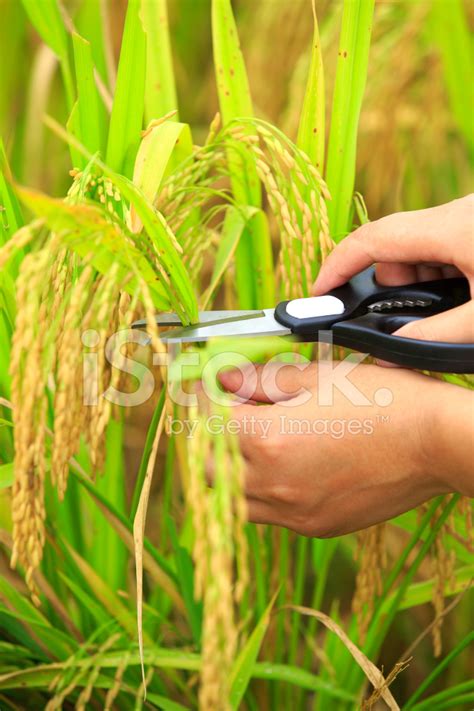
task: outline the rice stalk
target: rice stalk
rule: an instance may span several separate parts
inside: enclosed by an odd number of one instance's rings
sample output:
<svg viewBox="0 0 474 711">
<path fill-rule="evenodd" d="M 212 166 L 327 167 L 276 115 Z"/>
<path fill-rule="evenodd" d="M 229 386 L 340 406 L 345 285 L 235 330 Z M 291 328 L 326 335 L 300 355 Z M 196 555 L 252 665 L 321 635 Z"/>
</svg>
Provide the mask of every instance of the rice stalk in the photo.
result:
<svg viewBox="0 0 474 711">
<path fill-rule="evenodd" d="M 117 386 L 122 371 L 113 368 L 105 356 L 105 342 L 120 325 L 120 303 L 130 302 L 121 317 L 131 318 L 137 300 L 121 296 L 123 284 L 117 277 L 118 265 L 113 265 L 107 275 L 99 276 L 87 262 L 79 270 L 77 262 L 73 265 L 57 237 L 52 235 L 46 247 L 24 258 L 17 282 L 19 304 L 12 350 L 12 398 L 15 429 L 15 481 L 12 504 L 14 519 L 12 565 L 21 564 L 25 569 L 27 583 L 35 596 L 33 573 L 40 563 L 44 541 L 44 481 L 47 468 L 62 500 L 66 491 L 70 458 L 78 451 L 81 435 L 88 443 L 93 472 L 103 470 L 105 431 L 112 412 L 112 402 L 101 395 L 110 385 Z M 52 397 L 55 413 L 53 434 L 50 453 L 45 441 L 48 397 Z M 88 332 L 96 339 L 94 347 L 100 344 L 91 371 L 88 360 L 83 363 L 83 350 Z M 154 312 L 148 294 L 148 314 Z M 156 345 L 157 338 L 151 325 L 149 329 Z M 79 273 L 77 279 L 72 279 L 73 270 Z"/>
<path fill-rule="evenodd" d="M 49 293 L 45 276 L 51 273 L 54 263 L 54 252 L 45 248 L 35 254 L 30 254 L 24 259 L 17 283 L 17 295 L 22 307 L 18 314 L 12 345 L 11 362 L 13 419 L 15 427 L 15 478 L 12 495 L 13 542 L 11 562 L 12 568 L 18 563 L 25 568 L 25 578 L 36 602 L 38 601 L 33 575 L 41 560 L 45 537 L 44 524 L 45 519 L 44 498 L 44 488 L 46 468 L 45 433 L 47 400 L 43 397 L 49 372 L 42 365 L 42 346 L 45 341 L 47 326 L 45 309 Z"/>
<path fill-rule="evenodd" d="M 357 619 L 360 641 L 364 642 L 369 624 L 373 616 L 375 600 L 376 596 L 381 595 L 383 587 L 382 580 L 383 571 L 387 568 L 387 558 L 385 538 L 386 530 L 386 524 L 379 524 L 357 534 L 357 547 L 355 553 L 355 558 L 358 562 L 358 567 L 355 590 L 352 601 L 352 609 Z"/>
<path fill-rule="evenodd" d="M 243 485 L 242 461 L 236 442 L 226 434 L 211 438 L 204 418 L 195 407 L 187 408 L 186 416 L 199 424 L 193 435 L 186 443 L 187 464 L 183 489 L 192 518 L 194 534 L 193 559 L 195 567 L 194 578 L 194 592 L 196 599 L 203 599 L 204 611 L 202 638 L 202 667 L 200 676 L 199 709 L 229 709 L 229 684 L 230 672 L 237 647 L 238 634 L 234 606 L 241 600 L 249 582 L 248 565 L 248 552 L 244 527 L 247 517 Z M 213 489 L 208 488 L 206 482 L 206 468 L 211 460 L 215 465 Z M 220 407 L 216 412 L 226 421 L 227 413 Z"/>
<path fill-rule="evenodd" d="M 127 667 L 130 657 L 130 652 L 126 652 L 123 656 L 115 671 L 114 682 L 108 691 L 105 700 L 104 711 L 113 711 L 114 706 L 113 706 L 116 699 L 121 690 L 123 677 Z"/>
<path fill-rule="evenodd" d="M 434 583 L 432 599 L 432 603 L 435 615 L 432 628 L 432 632 L 433 652 L 435 657 L 440 657 L 442 650 L 442 637 L 441 635 L 444 618 L 445 602 L 445 592 L 447 581 L 452 583 L 456 560 L 456 556 L 454 550 L 447 547 L 445 537 L 447 532 L 453 525 L 454 512 L 453 511 L 438 533 L 431 551 L 430 561 L 434 579 Z M 433 529 L 437 519 L 434 517 L 430 524 Z"/>
<path fill-rule="evenodd" d="M 329 246 L 326 202 L 330 197 L 323 179 L 307 155 L 276 129 L 263 121 L 249 120 L 234 121 L 229 130 L 234 141 L 238 141 L 237 150 L 243 145 L 256 156 L 256 171 L 267 193 L 269 205 L 278 225 L 281 242 L 279 268 L 282 280 L 281 288 L 285 297 L 307 296 L 316 275 L 322 248 L 326 254 Z M 253 125 L 257 135 L 249 135 L 240 126 Z"/>
<path fill-rule="evenodd" d="M 252 119 L 238 119 L 231 121 L 224 130 L 218 131 L 219 120 L 216 116 L 211 126 L 209 134 L 204 146 L 195 148 L 192 156 L 167 179 L 156 203 L 168 220 L 171 228 L 178 236 L 184 250 L 184 258 L 195 279 L 200 271 L 201 255 L 208 251 L 212 237 L 202 226 L 215 219 L 216 201 L 225 204 L 232 202 L 227 186 L 230 182 L 231 162 L 228 155 L 238 154 L 245 161 L 251 156 L 258 176 L 267 194 L 270 209 L 275 219 L 281 243 L 278 271 L 281 275 L 281 290 L 286 297 L 307 296 L 316 275 L 319 262 L 332 248 L 326 202 L 330 198 L 325 183 L 307 155 L 276 129 L 265 122 Z M 189 219 L 196 209 L 200 212 L 199 224 Z M 239 176 L 233 175 L 234 184 Z"/>
</svg>

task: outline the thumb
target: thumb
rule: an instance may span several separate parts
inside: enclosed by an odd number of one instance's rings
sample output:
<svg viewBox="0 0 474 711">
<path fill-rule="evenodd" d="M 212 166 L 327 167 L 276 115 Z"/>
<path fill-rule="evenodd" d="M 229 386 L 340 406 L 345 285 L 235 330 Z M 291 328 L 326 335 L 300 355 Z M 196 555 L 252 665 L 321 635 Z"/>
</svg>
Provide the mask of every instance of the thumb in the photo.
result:
<svg viewBox="0 0 474 711">
<path fill-rule="evenodd" d="M 464 343 L 474 343 L 474 301 L 470 301 L 455 308 L 430 317 L 428 317 L 406 324 L 392 335 L 421 340 Z"/>
<path fill-rule="evenodd" d="M 270 361 L 265 364 L 253 364 L 245 368 L 240 369 L 236 368 L 219 373 L 219 379 L 225 390 L 236 394 L 245 400 L 249 399 L 262 403 L 274 403 L 293 399 L 302 388 L 310 388 L 316 384 L 317 366 L 312 363 L 291 363 Z"/>
</svg>

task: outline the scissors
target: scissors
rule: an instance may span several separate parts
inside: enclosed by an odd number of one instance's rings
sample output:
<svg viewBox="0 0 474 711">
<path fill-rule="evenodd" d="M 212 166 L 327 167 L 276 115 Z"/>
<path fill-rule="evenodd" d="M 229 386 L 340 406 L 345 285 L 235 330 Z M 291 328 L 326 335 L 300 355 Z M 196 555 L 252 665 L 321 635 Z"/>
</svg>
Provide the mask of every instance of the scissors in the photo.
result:
<svg viewBox="0 0 474 711">
<path fill-rule="evenodd" d="M 384 286 L 376 283 L 374 267 L 370 267 L 355 276 L 345 284 L 332 290 L 325 295 L 283 301 L 274 308 L 248 311 L 228 310 L 200 312 L 197 324 L 166 331 L 159 336 L 167 344 L 200 342 L 217 337 L 235 337 L 280 336 L 303 342 L 322 341 L 349 348 L 405 367 L 451 373 L 474 373 L 474 344 L 423 341 L 391 334 L 407 323 L 452 309 L 471 299 L 468 281 L 463 277 L 429 281 L 401 286 Z M 181 326 L 179 319 L 173 312 L 156 315 L 156 323 L 161 326 Z M 146 320 L 134 322 L 133 328 L 144 328 Z"/>
</svg>

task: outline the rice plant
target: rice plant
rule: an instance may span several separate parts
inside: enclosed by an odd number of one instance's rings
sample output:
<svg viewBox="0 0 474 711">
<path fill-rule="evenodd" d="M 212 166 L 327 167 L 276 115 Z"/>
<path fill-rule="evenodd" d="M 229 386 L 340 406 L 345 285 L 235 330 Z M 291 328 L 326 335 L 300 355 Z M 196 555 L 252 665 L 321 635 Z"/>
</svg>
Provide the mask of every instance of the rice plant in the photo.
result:
<svg viewBox="0 0 474 711">
<path fill-rule="evenodd" d="M 389 12 L 373 0 L 344 0 L 340 8 L 325 8 L 318 19 L 316 3 L 305 3 L 304 23 L 313 23 L 305 64 L 304 90 L 291 109 L 298 118 L 293 130 L 285 131 L 260 113 L 253 97 L 230 0 L 170 4 L 178 28 L 179 22 L 203 22 L 211 34 L 216 93 L 209 127 L 194 128 L 179 103 L 166 0 L 127 0 L 120 50 L 115 54 L 111 5 L 93 0 L 62 5 L 57 0 L 2 0 L 2 11 L 9 20 L 0 31 L 1 43 L 19 65 L 10 61 L 4 96 L 8 96 L 22 57 L 27 33 L 35 33 L 34 67 L 26 69 L 41 82 L 31 85 L 30 115 L 38 107 L 46 114 L 24 128 L 24 140 L 13 132 L 8 103 L 0 106 L 8 151 L 0 144 L 0 708 L 157 709 L 416 709 L 468 708 L 474 697 L 474 683 L 467 681 L 473 633 L 467 632 L 473 568 L 471 505 L 459 497 L 439 497 L 418 510 L 354 536 L 312 541 L 282 529 L 249 524 L 243 495 L 243 468 L 235 438 L 198 427 L 193 438 L 168 428 L 179 407 L 171 400 L 177 357 L 165 368 L 165 350 L 154 318 L 156 311 L 174 311 L 184 325 L 197 321 L 198 310 L 215 307 L 268 308 L 280 299 L 307 295 L 324 257 L 358 222 L 367 219 L 363 198 L 355 194 L 359 122 L 370 62 L 372 28 Z M 461 2 L 453 2 L 453 16 L 434 3 L 429 19 L 443 60 L 447 95 L 461 140 L 469 152 L 469 105 L 462 90 L 468 22 Z M 188 387 L 203 376 L 203 365 L 224 348 L 263 361 L 283 348 L 279 342 L 211 344 L 199 350 L 200 366 L 189 370 Z M 133 392 L 153 356 L 154 389 L 141 407 L 126 407 L 119 393 Z M 39 165 L 24 146 L 55 145 L 56 165 Z M 324 38 L 339 35 L 339 49 L 332 65 L 323 54 Z M 143 317 L 147 339 L 130 340 L 129 325 Z M 459 53 L 446 29 L 447 16 L 461 39 Z M 107 357 L 109 339 L 118 334 L 114 361 Z M 184 417 L 198 422 L 204 415 L 192 405 Z M 213 488 L 205 480 L 208 460 L 214 463 Z M 128 441 L 140 430 L 134 458 Z M 225 420 L 229 412 L 222 405 L 214 413 Z M 446 616 L 456 620 L 451 629 L 442 624 Z M 334 77 L 331 103 L 327 76 Z M 69 154 L 67 171 L 61 151 Z"/>
</svg>

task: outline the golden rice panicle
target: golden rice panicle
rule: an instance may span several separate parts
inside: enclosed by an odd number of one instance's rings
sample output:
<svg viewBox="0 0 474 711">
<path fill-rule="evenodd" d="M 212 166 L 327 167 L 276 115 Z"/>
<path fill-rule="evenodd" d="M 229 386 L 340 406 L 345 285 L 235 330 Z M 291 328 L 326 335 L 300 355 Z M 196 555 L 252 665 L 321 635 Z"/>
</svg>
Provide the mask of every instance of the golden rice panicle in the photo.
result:
<svg viewBox="0 0 474 711">
<path fill-rule="evenodd" d="M 465 535 L 464 538 L 461 536 L 462 541 L 467 550 L 472 553 L 474 552 L 474 536 L 473 513 L 473 502 L 471 498 L 466 496 L 461 496 L 457 504 L 457 509 L 464 520 Z"/>
<path fill-rule="evenodd" d="M 379 524 L 357 534 L 358 544 L 354 557 L 360 562 L 356 580 L 356 587 L 352 602 L 352 609 L 357 618 L 360 640 L 364 642 L 370 620 L 373 614 L 375 598 L 382 593 L 382 572 L 387 566 L 386 543 L 385 545 L 386 524 Z"/>
<path fill-rule="evenodd" d="M 236 562 L 237 576 L 235 588 L 235 599 L 237 603 L 241 602 L 249 584 L 249 571 L 248 542 L 245 533 L 245 525 L 248 519 L 248 509 L 247 502 L 244 491 L 244 464 L 237 440 L 234 436 L 228 435 L 228 445 L 230 460 L 230 469 L 233 488 L 234 516 L 233 514 L 233 531 L 236 553 Z"/>
<path fill-rule="evenodd" d="M 130 374 L 125 370 L 126 359 L 131 357 L 134 349 L 134 344 L 129 342 L 127 338 L 124 344 L 119 338 L 119 343 L 114 354 L 114 366 L 111 373 L 110 380 L 110 387 L 116 388 L 120 392 L 127 392 L 128 384 L 130 381 Z M 137 290 L 133 298 L 125 291 L 121 291 L 118 299 L 117 316 L 117 330 L 129 329 L 131 324 L 141 316 L 141 311 L 138 306 L 138 299 L 139 291 Z M 119 404 L 114 404 L 112 408 L 113 415 L 119 418 Z M 122 284 L 122 289 L 126 286 Z"/>
<path fill-rule="evenodd" d="M 90 700 L 93 693 L 94 692 L 97 679 L 101 671 L 101 662 L 104 654 L 114 646 L 120 639 L 120 634 L 118 633 L 112 635 L 98 648 L 97 652 L 98 653 L 91 658 L 89 667 L 90 671 L 89 677 L 86 684 L 80 693 L 75 704 L 75 711 L 87 711 L 90 707 Z M 75 679 L 79 680 L 82 675 L 78 675 Z"/>
<path fill-rule="evenodd" d="M 203 231 L 197 227 L 206 224 L 215 204 L 215 198 L 220 195 L 226 204 L 228 200 L 228 195 L 222 181 L 223 175 L 227 178 L 228 171 L 225 152 L 220 133 L 217 137 L 212 135 L 212 131 L 217 130 L 217 124 L 215 120 L 211 126 L 211 133 L 208 140 L 204 146 L 194 148 L 193 153 L 166 181 L 157 201 L 157 207 L 165 217 L 169 226 L 183 247 L 188 242 L 192 241 L 193 249 L 199 244 Z M 186 260 L 188 254 L 186 248 L 182 256 Z M 193 218 L 199 213 L 199 221 Z"/>
<path fill-rule="evenodd" d="M 98 347 L 96 355 L 96 375 L 98 395 L 95 403 L 88 408 L 88 440 L 90 447 L 90 459 L 93 473 L 102 472 L 105 460 L 105 431 L 111 415 L 112 404 L 110 399 L 103 396 L 111 382 L 111 366 L 107 358 L 106 347 L 109 337 L 115 333 L 118 326 L 118 314 L 120 294 L 120 286 L 118 282 L 118 265 L 113 265 L 107 274 L 99 279 L 98 285 L 95 291 L 95 297 L 90 309 L 91 313 L 90 326 L 95 330 Z"/>
<path fill-rule="evenodd" d="M 208 492 L 205 472 L 206 462 L 210 454 L 210 438 L 207 429 L 199 425 L 194 434 L 187 442 L 187 465 L 188 476 L 184 484 L 184 489 L 187 505 L 191 513 L 195 535 L 193 549 L 193 558 L 195 566 L 194 583 L 195 595 L 196 599 L 203 599 L 205 586 L 209 574 L 208 565 Z M 200 422 L 197 407 L 191 407 L 184 412 L 191 422 Z"/>
<path fill-rule="evenodd" d="M 72 273 L 74 261 L 74 257 L 67 248 L 59 249 L 52 273 L 51 284 L 51 289 L 53 296 L 50 313 L 53 319 L 60 311 L 66 294 L 72 279 Z M 62 330 L 59 326 L 58 330 Z"/>
<path fill-rule="evenodd" d="M 221 126 L 221 116 L 219 112 L 217 112 L 212 120 L 209 128 L 209 132 L 204 145 L 208 145 L 213 143 L 219 130 Z"/>
<path fill-rule="evenodd" d="M 209 572 L 205 587 L 201 684 L 199 696 L 200 709 L 228 709 L 229 676 L 237 644 L 237 634 L 234 612 L 233 581 L 232 486 L 228 474 L 231 465 L 230 454 L 225 437 L 218 436 L 213 439 L 213 458 L 215 463 L 214 488 L 208 495 L 208 521 L 207 526 L 208 538 Z"/>
<path fill-rule="evenodd" d="M 257 174 L 267 193 L 269 205 L 275 219 L 281 240 L 279 272 L 282 279 L 282 290 L 287 298 L 307 295 L 317 273 L 319 263 L 331 249 L 326 202 L 331 198 L 323 179 L 306 154 L 298 148 L 278 130 L 259 120 L 244 119 L 235 121 L 228 130 L 228 134 L 241 151 L 243 145 L 254 154 Z M 249 126 L 254 130 L 249 132 Z"/>
<path fill-rule="evenodd" d="M 146 328 L 146 332 L 150 339 L 153 351 L 157 353 L 161 353 L 165 355 L 167 351 L 166 348 L 159 337 L 159 329 L 156 320 L 156 310 L 148 286 L 145 281 L 141 280 L 139 288 L 142 302 L 145 310 Z"/>
<path fill-rule="evenodd" d="M 27 584 L 33 594 L 34 601 L 38 602 L 33 575 L 41 560 L 45 537 L 44 483 L 46 470 L 46 452 L 45 439 L 47 403 L 45 393 L 49 371 L 48 363 L 44 362 L 49 350 L 43 351 L 50 325 L 47 313 L 51 272 L 55 259 L 54 249 L 47 248 L 25 256 L 17 281 L 17 294 L 18 310 L 12 344 L 10 372 L 12 377 L 11 394 L 13 413 L 15 448 L 14 470 L 15 476 L 12 493 L 13 544 L 11 562 L 12 568 L 18 563 L 24 567 Z"/>
<path fill-rule="evenodd" d="M 211 437 L 204 415 L 199 415 L 197 407 L 190 407 L 185 412 L 186 417 L 198 423 L 191 438 L 186 440 L 186 453 L 187 457 L 186 478 L 183 484 L 187 505 L 191 513 L 194 531 L 193 559 L 195 564 L 194 591 L 197 598 L 203 599 L 204 609 L 202 644 L 202 665 L 199 695 L 199 709 L 228 709 L 228 686 L 230 671 L 237 647 L 237 630 L 234 607 L 236 601 L 240 600 L 248 584 L 247 546 L 244 529 L 247 514 L 243 489 L 243 469 L 236 440 L 228 435 Z M 206 479 L 206 465 L 210 458 L 214 462 L 213 489 L 208 489 Z M 228 415 L 227 410 L 213 407 L 212 413 L 221 416 L 224 423 Z M 236 569 L 237 579 L 233 580 Z"/>
<path fill-rule="evenodd" d="M 85 324 L 83 318 L 94 283 L 94 272 L 91 266 L 87 265 L 69 291 L 61 330 L 56 341 L 57 354 L 56 383 L 54 406 L 55 417 L 51 464 L 51 475 L 53 483 L 57 485 L 59 498 L 63 497 L 66 489 L 70 458 L 78 448 L 80 435 L 83 430 L 85 415 L 82 382 L 83 377 L 81 327 Z"/>
<path fill-rule="evenodd" d="M 432 630 L 433 651 L 435 657 L 441 656 L 442 648 L 442 637 L 443 613 L 445 606 L 445 593 L 446 585 L 450 583 L 454 584 L 454 573 L 456 558 L 454 550 L 448 548 L 445 541 L 446 535 L 453 531 L 455 524 L 454 512 L 451 514 L 448 519 L 443 525 L 437 535 L 431 551 L 431 564 L 434 580 L 434 586 L 432 598 L 432 602 L 435 614 L 435 618 Z M 434 516 L 429 523 L 432 528 L 436 523 L 438 516 Z"/>
</svg>

